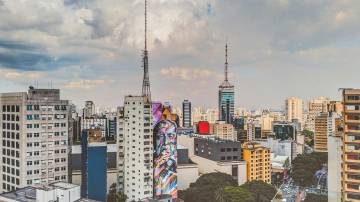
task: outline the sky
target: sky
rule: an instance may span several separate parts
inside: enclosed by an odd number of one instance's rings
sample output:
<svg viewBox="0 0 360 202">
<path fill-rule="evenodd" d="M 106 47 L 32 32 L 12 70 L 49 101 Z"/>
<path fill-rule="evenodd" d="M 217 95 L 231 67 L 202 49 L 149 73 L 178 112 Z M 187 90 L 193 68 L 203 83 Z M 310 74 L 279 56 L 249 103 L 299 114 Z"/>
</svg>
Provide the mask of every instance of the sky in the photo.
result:
<svg viewBox="0 0 360 202">
<path fill-rule="evenodd" d="M 153 100 L 167 101 L 179 106 L 183 99 L 189 99 L 195 106 L 216 107 L 218 86 L 223 79 L 225 55 L 225 42 L 229 43 L 229 62 L 230 82 L 235 85 L 236 106 L 250 108 L 272 108 L 279 109 L 283 106 L 285 98 L 292 96 L 308 99 L 320 96 L 326 96 L 332 99 L 340 99 L 339 88 L 360 88 L 360 1 L 355 0 L 206 0 L 148 0 L 148 41 L 150 80 Z M 0 92 L 26 91 L 29 85 L 41 88 L 55 87 L 61 89 L 62 98 L 71 100 L 80 107 L 87 100 L 93 100 L 97 106 L 122 106 L 124 96 L 129 94 L 136 95 L 141 94 L 142 77 L 141 56 L 144 45 L 144 0 L 0 0 Z"/>
</svg>

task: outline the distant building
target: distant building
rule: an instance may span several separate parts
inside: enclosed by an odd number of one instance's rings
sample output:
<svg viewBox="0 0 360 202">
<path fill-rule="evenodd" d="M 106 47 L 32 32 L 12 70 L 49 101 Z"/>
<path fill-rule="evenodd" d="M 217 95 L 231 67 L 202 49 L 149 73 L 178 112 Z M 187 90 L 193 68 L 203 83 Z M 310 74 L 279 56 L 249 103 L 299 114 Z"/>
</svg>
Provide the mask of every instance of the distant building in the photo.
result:
<svg viewBox="0 0 360 202">
<path fill-rule="evenodd" d="M 183 118 L 182 122 L 182 126 L 185 128 L 190 128 L 192 124 L 192 122 L 191 117 L 192 117 L 191 113 L 192 109 L 191 106 L 191 102 L 187 100 L 184 100 L 182 104 L 182 118 Z"/>
<path fill-rule="evenodd" d="M 317 152 L 328 152 L 328 144 L 327 146 L 328 141 L 328 137 L 335 134 L 335 130 L 339 127 L 341 123 L 341 119 L 337 113 L 329 112 L 323 112 L 318 115 L 315 119 L 315 123 L 314 142 L 314 151 Z"/>
<path fill-rule="evenodd" d="M 218 121 L 217 123 L 213 124 L 210 125 L 210 134 L 212 134 L 216 137 L 222 140 L 227 140 L 236 141 L 237 139 L 237 135 L 233 125 L 232 124 L 228 124 L 223 121 Z"/>
<path fill-rule="evenodd" d="M 328 98 L 324 97 L 320 97 L 309 101 L 308 106 L 308 115 L 306 123 L 306 129 L 307 129 L 314 132 L 315 130 L 315 121 L 316 117 L 320 115 L 323 112 L 327 112 L 328 110 L 328 105 L 330 101 Z"/>
<path fill-rule="evenodd" d="M 0 142 L 2 142 L 2 150 L 0 157 L 2 160 L 0 172 L 1 180 L 0 193 L 11 191 L 38 183 L 45 184 L 68 180 L 69 126 L 69 101 L 60 99 L 60 90 L 56 89 L 37 89 L 30 87 L 27 92 L 9 93 L 4 93 L 0 94 L 0 103 L 1 131 Z"/>
<path fill-rule="evenodd" d="M 261 180 L 265 182 L 270 184 L 271 182 L 271 175 L 270 154 L 270 149 L 267 148 L 258 143 L 254 142 L 247 142 L 242 145 L 243 153 L 243 158 L 247 163 L 247 181 L 257 180 Z"/>
<path fill-rule="evenodd" d="M 83 118 L 86 118 L 91 117 L 95 115 L 95 105 L 93 101 L 86 101 L 85 104 L 85 106 L 83 110 Z"/>
<path fill-rule="evenodd" d="M 256 120 L 249 120 L 247 123 L 247 129 L 246 127 L 247 133 L 247 141 L 252 141 L 256 139 L 261 139 L 262 137 L 261 127 L 260 123 Z"/>
<path fill-rule="evenodd" d="M 80 186 L 62 182 L 55 182 L 57 183 L 52 183 L 48 185 L 42 185 L 40 184 L 17 189 L 17 190 L 1 194 L 0 195 L 0 201 L 5 202 L 47 202 L 51 201 L 66 202 L 96 202 L 98 201 L 81 198 L 80 193 Z"/>
<path fill-rule="evenodd" d="M 114 141 L 116 140 L 117 132 L 117 117 L 113 117 L 110 119 L 109 117 L 107 120 L 107 125 L 106 130 L 107 128 L 106 139 L 108 141 Z"/>
<path fill-rule="evenodd" d="M 303 121 L 303 111 L 304 109 L 303 102 L 301 99 L 293 97 L 289 97 L 291 98 L 287 98 L 285 102 L 285 111 L 286 119 L 288 122 L 292 122 L 294 120 L 298 120 L 302 125 Z"/>
<path fill-rule="evenodd" d="M 256 142 L 267 148 L 269 148 L 271 153 L 272 153 L 276 156 L 287 156 L 289 159 L 289 164 L 297 155 L 297 143 L 293 140 L 286 140 L 274 139 L 270 137 L 269 138 L 260 140 L 256 140 Z"/>
<path fill-rule="evenodd" d="M 291 122 L 274 122 L 273 125 L 273 132 L 277 140 L 278 139 L 285 140 L 289 139 L 296 140 L 297 138 L 298 128 L 296 124 Z"/>
<path fill-rule="evenodd" d="M 89 129 L 98 128 L 100 129 L 103 137 L 105 139 L 107 132 L 107 118 L 104 116 L 99 117 L 97 116 L 92 116 L 94 117 L 90 117 L 82 118 L 81 121 L 81 130 L 85 130 Z"/>
<path fill-rule="evenodd" d="M 100 129 L 90 129 L 82 131 L 81 147 L 82 152 L 81 157 L 81 171 L 82 175 L 81 180 L 81 195 L 82 197 L 100 201 L 106 201 L 107 185 L 107 147 L 106 142 L 103 138 Z"/>
<path fill-rule="evenodd" d="M 225 78 L 224 80 L 219 87 L 218 96 L 218 104 L 219 116 L 219 120 L 225 121 L 227 123 L 231 123 L 232 120 L 234 116 L 234 107 L 235 99 L 234 86 L 228 82 L 228 57 L 227 53 L 228 47 L 226 43 L 226 53 L 225 70 L 224 75 L 225 73 Z"/>
</svg>

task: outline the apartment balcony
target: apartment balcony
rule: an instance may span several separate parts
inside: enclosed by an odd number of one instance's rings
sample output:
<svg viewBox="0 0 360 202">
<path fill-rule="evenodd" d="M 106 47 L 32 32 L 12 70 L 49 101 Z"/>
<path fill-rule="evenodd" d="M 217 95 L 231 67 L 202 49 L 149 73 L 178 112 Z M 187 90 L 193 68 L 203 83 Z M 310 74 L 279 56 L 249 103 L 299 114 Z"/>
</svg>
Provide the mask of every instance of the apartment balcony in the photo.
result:
<svg viewBox="0 0 360 202">
<path fill-rule="evenodd" d="M 360 150 L 352 150 L 345 147 L 345 153 L 353 153 L 360 154 Z"/>
<path fill-rule="evenodd" d="M 360 124 L 360 120 L 348 119 L 346 116 L 345 121 L 345 123 L 348 124 Z"/>
<path fill-rule="evenodd" d="M 359 169 L 345 167 L 345 173 L 359 173 L 360 175 L 360 168 L 357 168 Z"/>
<path fill-rule="evenodd" d="M 360 190 L 359 189 L 355 189 L 349 188 L 345 186 L 345 190 L 344 188 L 345 192 L 359 193 L 360 193 Z"/>
<path fill-rule="evenodd" d="M 360 164 L 360 159 L 351 159 L 347 157 L 345 157 L 345 162 L 348 163 L 355 163 Z"/>
<path fill-rule="evenodd" d="M 352 184 L 357 183 L 355 184 L 360 184 L 360 179 L 350 178 L 346 175 L 344 179 L 345 181 L 351 183 Z"/>
</svg>

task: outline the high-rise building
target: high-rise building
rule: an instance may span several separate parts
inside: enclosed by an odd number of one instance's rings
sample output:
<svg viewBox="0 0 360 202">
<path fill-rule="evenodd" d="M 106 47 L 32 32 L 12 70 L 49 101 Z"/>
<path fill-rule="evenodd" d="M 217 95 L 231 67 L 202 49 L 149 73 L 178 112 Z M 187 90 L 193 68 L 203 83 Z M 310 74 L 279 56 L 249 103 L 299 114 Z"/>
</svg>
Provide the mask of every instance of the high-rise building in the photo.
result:
<svg viewBox="0 0 360 202">
<path fill-rule="evenodd" d="M 335 202 L 341 202 L 341 175 L 342 161 L 341 156 L 342 152 L 341 147 L 342 147 L 343 125 L 342 118 L 337 118 L 335 121 L 335 125 L 334 130 L 331 130 L 332 132 L 328 134 L 327 144 L 328 146 L 328 169 L 328 178 L 327 176 L 328 184 L 328 201 Z M 330 113 L 337 113 L 337 110 L 334 109 L 334 111 L 330 110 L 329 109 Z"/>
<path fill-rule="evenodd" d="M 335 134 L 335 129 L 340 126 L 341 120 L 338 113 L 332 112 L 321 112 L 315 119 L 315 123 L 314 142 L 314 151 L 319 152 L 328 152 L 328 137 Z"/>
<path fill-rule="evenodd" d="M 292 122 L 295 119 L 302 124 L 303 122 L 303 102 L 301 99 L 293 97 L 289 97 L 291 98 L 287 98 L 285 102 L 285 111 L 286 119 L 288 122 Z"/>
<path fill-rule="evenodd" d="M 320 97 L 309 101 L 308 106 L 308 115 L 306 121 L 306 126 L 305 124 L 306 129 L 307 129 L 314 132 L 315 130 L 315 120 L 318 115 L 323 112 L 327 112 L 328 110 L 328 105 L 330 102 L 330 100 L 328 98 L 324 97 Z"/>
<path fill-rule="evenodd" d="M 277 139 L 286 140 L 288 139 L 297 140 L 297 134 L 299 130 L 299 129 L 296 123 L 288 122 L 277 122 L 277 121 L 273 123 L 273 132 L 276 138 Z"/>
<path fill-rule="evenodd" d="M 85 104 L 85 106 L 83 110 L 83 118 L 92 117 L 95 113 L 95 105 L 93 101 L 86 101 Z"/>
<path fill-rule="evenodd" d="M 82 173 L 81 182 L 81 197 L 87 198 L 99 201 L 106 201 L 107 185 L 107 145 L 102 135 L 101 131 L 98 127 L 97 129 L 88 129 L 82 131 L 81 146 L 81 175 Z"/>
<path fill-rule="evenodd" d="M 344 127 L 342 159 L 343 164 L 342 165 L 342 190 L 343 196 L 342 201 L 351 201 L 353 202 L 360 201 L 360 161 L 360 89 L 343 89 L 343 98 L 344 112 L 343 110 Z"/>
<path fill-rule="evenodd" d="M 224 80 L 219 87 L 218 100 L 219 120 L 223 120 L 227 123 L 231 123 L 232 119 L 234 115 L 234 87 L 228 80 L 228 53 L 227 55 L 228 47 L 226 43 L 225 50 L 226 55 L 225 58 L 226 58 L 225 65 L 225 78 Z"/>
<path fill-rule="evenodd" d="M 68 143 L 69 137 L 68 133 L 69 131 L 68 121 L 69 117 L 69 101 L 60 99 L 60 90 L 56 89 L 37 89 L 30 87 L 28 92 L 8 93 L 4 93 L 0 94 L 1 124 L 1 131 L 0 142 L 2 142 L 2 151 L 0 154 L 0 159 L 2 159 L 2 169 L 0 170 L 1 180 L 0 192 L 12 191 L 16 189 L 39 183 L 44 184 L 49 184 L 55 182 L 68 180 L 68 159 L 69 147 Z"/>
<path fill-rule="evenodd" d="M 124 107 L 119 110 L 117 139 L 118 149 L 118 189 L 127 195 L 130 201 L 133 200 L 137 201 L 143 199 L 153 196 L 153 137 L 152 126 L 153 122 L 152 115 L 152 105 L 148 102 L 148 98 L 143 96 L 126 96 L 124 100 Z"/>
<path fill-rule="evenodd" d="M 247 142 L 243 144 L 242 143 L 243 154 L 243 158 L 247 163 L 247 179 L 248 181 L 257 180 L 261 180 L 265 182 L 270 184 L 271 182 L 271 175 L 270 154 L 270 149 L 267 148 L 255 142 Z"/>
<path fill-rule="evenodd" d="M 192 127 L 191 126 L 191 102 L 187 100 L 184 100 L 182 104 L 182 113 L 183 123 L 183 127 L 188 128 Z"/>
</svg>

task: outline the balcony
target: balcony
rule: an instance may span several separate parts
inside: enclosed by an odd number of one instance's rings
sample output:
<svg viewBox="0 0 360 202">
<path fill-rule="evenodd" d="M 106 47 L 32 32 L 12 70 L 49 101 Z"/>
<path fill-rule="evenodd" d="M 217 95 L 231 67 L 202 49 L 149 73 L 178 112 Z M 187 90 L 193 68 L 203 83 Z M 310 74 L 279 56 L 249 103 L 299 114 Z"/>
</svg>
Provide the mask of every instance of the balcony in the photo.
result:
<svg viewBox="0 0 360 202">
<path fill-rule="evenodd" d="M 359 168 L 355 168 L 345 167 L 345 172 L 347 173 L 351 172 L 352 173 L 360 173 L 360 166 Z"/>
</svg>

